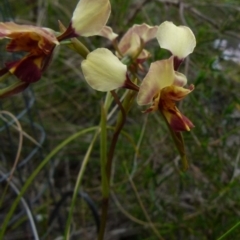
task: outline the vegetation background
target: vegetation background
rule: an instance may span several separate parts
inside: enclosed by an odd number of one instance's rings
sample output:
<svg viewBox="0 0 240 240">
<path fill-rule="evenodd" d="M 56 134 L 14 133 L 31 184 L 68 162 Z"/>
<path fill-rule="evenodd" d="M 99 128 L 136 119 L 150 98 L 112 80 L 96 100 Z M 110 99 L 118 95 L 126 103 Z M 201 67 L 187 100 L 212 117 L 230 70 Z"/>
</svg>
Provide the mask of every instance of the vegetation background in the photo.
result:
<svg viewBox="0 0 240 240">
<path fill-rule="evenodd" d="M 121 36 L 134 24 L 146 23 L 150 25 L 157 25 L 166 20 L 172 21 L 177 25 L 188 25 L 193 31 L 197 40 L 197 46 L 194 52 L 182 66 L 181 71 L 187 75 L 189 84 L 195 84 L 195 90 L 179 106 L 185 115 L 190 118 L 196 127 L 190 132 L 185 132 L 184 136 L 190 168 L 187 172 L 180 172 L 180 159 L 167 128 L 158 113 L 146 115 L 142 114 L 136 103 L 129 116 L 124 130 L 131 137 L 131 141 L 123 135 L 120 139 L 114 160 L 114 169 L 111 200 L 106 239 L 117 240 L 153 240 L 157 239 L 176 240 L 204 240 L 223 239 L 236 240 L 240 238 L 240 226 L 224 237 L 225 233 L 239 222 L 240 216 L 240 147 L 240 67 L 240 5 L 238 0 L 191 0 L 111 0 L 112 12 L 108 25 Z M 63 46 L 57 49 L 52 64 L 39 82 L 32 86 L 36 100 L 30 113 L 19 120 L 24 131 L 37 140 L 38 132 L 33 135 L 30 120 L 34 119 L 42 124 L 47 137 L 39 154 L 33 156 L 26 166 L 15 172 L 12 180 L 19 189 L 48 153 L 65 139 L 80 130 L 92 126 L 98 125 L 100 117 L 100 106 L 105 94 L 93 90 L 86 84 L 80 69 L 81 57 Z M 63 234 L 71 196 L 82 161 L 92 138 L 92 133 L 75 140 L 61 150 L 34 180 L 24 197 L 34 215 L 35 223 L 40 239 L 60 239 Z M 58 30 L 58 19 L 67 25 L 78 0 L 9 0 L 12 15 L 17 23 L 44 26 Z M 84 198 L 79 198 L 75 208 L 72 226 L 73 239 L 96 239 L 96 225 L 92 214 Z M 99 146 L 96 144 L 87 167 L 81 189 L 95 204 L 99 213 L 101 204 Z M 5 240 L 33 239 L 32 228 L 21 204 L 18 208 L 9 224 Z M 1 174 L 11 171 L 14 162 L 19 142 L 19 133 L 10 127 L 11 141 L 0 131 L 1 160 L 0 164 Z M 1 109 L 15 114 L 25 108 L 22 94 L 1 101 Z M 1 200 L 0 223 L 3 221 L 16 196 L 9 186 Z M 160 49 L 156 39 L 146 45 L 152 56 L 149 62 L 169 56 L 168 52 Z M 98 47 L 111 47 L 110 42 L 100 37 L 80 38 L 92 50 Z M 24 136 L 20 158 L 20 162 L 36 144 Z M 2 181 L 0 186 L 3 193 L 6 188 L 6 182 Z M 134 151 L 139 142 L 139 155 Z M 58 204 L 64 197 L 66 201 Z M 15 100 L 14 109 L 12 104 Z"/>
</svg>

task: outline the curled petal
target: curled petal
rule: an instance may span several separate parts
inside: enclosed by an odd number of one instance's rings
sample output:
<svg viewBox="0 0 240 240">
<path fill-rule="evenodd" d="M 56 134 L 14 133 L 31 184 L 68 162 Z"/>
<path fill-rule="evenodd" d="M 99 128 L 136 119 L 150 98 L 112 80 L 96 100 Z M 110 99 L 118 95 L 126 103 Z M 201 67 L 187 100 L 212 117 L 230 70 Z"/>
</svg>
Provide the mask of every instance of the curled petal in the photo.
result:
<svg viewBox="0 0 240 240">
<path fill-rule="evenodd" d="M 98 35 L 106 38 L 110 40 L 111 41 L 112 41 L 118 37 L 118 34 L 114 33 L 111 27 L 107 26 L 104 26 L 98 34 Z"/>
<path fill-rule="evenodd" d="M 87 59 L 83 61 L 81 65 L 84 76 L 88 84 L 94 89 L 105 92 L 105 91 L 109 91 L 125 86 L 127 70 L 127 66 L 122 63 L 112 52 L 105 48 L 99 48 L 87 55 Z"/>
<path fill-rule="evenodd" d="M 107 21 L 110 15 L 111 10 L 111 6 L 109 0 L 80 0 L 75 9 L 73 13 L 73 14 L 71 22 L 71 26 L 76 34 L 87 37 L 90 36 L 97 35 L 106 24 Z"/>
<path fill-rule="evenodd" d="M 188 89 L 181 87 L 172 85 L 172 86 L 167 87 L 162 90 L 161 94 L 161 98 L 167 100 L 175 101 L 179 101 L 186 97 L 188 94 L 194 90 L 194 86 L 192 85 L 190 85 L 189 89 Z"/>
<path fill-rule="evenodd" d="M 189 55 L 191 53 L 192 53 L 196 45 L 196 40 L 194 35 L 191 29 L 185 26 L 177 26 L 172 23 L 173 22 L 165 21 L 159 27 L 157 33 L 157 39 L 162 49 L 163 48 L 169 50 L 172 54 L 180 59 L 182 59 Z"/>
<path fill-rule="evenodd" d="M 156 95 L 164 88 L 172 85 L 174 81 L 175 77 L 175 73 L 173 69 L 173 57 L 171 57 L 170 59 L 157 61 L 153 63 L 151 63 L 149 70 L 149 71 L 143 80 L 137 97 L 137 103 L 140 105 L 146 105 L 152 103 Z"/>
</svg>

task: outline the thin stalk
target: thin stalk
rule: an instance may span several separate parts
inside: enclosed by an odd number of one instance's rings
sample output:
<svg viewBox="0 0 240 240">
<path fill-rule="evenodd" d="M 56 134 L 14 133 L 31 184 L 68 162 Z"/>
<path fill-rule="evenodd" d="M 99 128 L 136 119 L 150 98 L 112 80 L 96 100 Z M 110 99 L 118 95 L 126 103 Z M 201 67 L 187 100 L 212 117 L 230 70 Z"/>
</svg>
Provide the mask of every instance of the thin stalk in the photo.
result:
<svg viewBox="0 0 240 240">
<path fill-rule="evenodd" d="M 107 122 L 107 118 L 105 109 L 102 105 L 101 112 L 101 125 L 100 123 L 101 129 L 101 133 L 100 146 L 101 152 L 100 150 L 101 162 L 101 176 L 102 194 L 103 198 L 108 197 L 109 195 L 109 186 L 106 171 L 107 153 L 107 125 L 106 127 Z"/>
<path fill-rule="evenodd" d="M 118 105 L 121 111 L 121 113 L 118 117 L 118 119 L 113 136 L 110 147 L 108 155 L 108 160 L 106 166 L 106 170 L 108 181 L 110 182 L 111 173 L 111 169 L 113 157 L 114 155 L 115 149 L 119 135 L 124 125 L 126 118 L 126 114 L 125 110 L 122 105 L 115 91 L 111 91 L 111 93 L 114 99 Z"/>
<path fill-rule="evenodd" d="M 133 91 L 129 91 L 122 105 L 118 97 L 115 92 L 116 91 L 111 91 L 111 93 L 114 99 L 118 105 L 120 109 L 120 111 L 118 115 L 117 121 L 113 135 L 109 150 L 108 155 L 106 166 L 106 172 L 107 176 L 108 184 L 110 187 L 110 182 L 112 167 L 113 156 L 114 156 L 116 146 L 118 139 L 119 136 L 125 123 L 127 114 L 129 111 L 134 102 L 135 97 L 137 93 L 137 92 Z M 109 194 L 107 197 L 103 198 L 102 203 L 102 210 L 101 223 L 100 230 L 98 238 L 98 240 L 103 240 L 104 238 L 104 234 L 106 225 L 108 209 L 109 198 Z"/>
<path fill-rule="evenodd" d="M 16 117 L 11 113 L 6 111 L 1 111 L 0 113 L 3 114 L 9 115 L 16 123 L 17 129 L 19 132 L 19 136 L 18 147 L 16 155 L 12 169 L 10 172 L 7 182 L 6 187 L 5 187 L 1 197 L 0 198 L 0 208 L 2 207 L 2 203 L 8 189 L 8 187 L 13 175 L 19 161 L 20 156 L 22 148 L 23 140 L 22 128 L 20 123 Z"/>
<path fill-rule="evenodd" d="M 142 143 L 143 137 L 145 133 L 146 128 L 148 120 L 148 118 L 149 114 L 147 114 L 144 121 L 141 131 L 137 145 L 136 152 L 135 150 L 135 155 L 133 161 L 133 165 L 131 173 L 131 177 L 133 177 L 137 169 L 137 161 L 139 154 L 139 150 Z"/>
<path fill-rule="evenodd" d="M 228 235 L 233 232 L 236 228 L 240 226 L 240 221 L 238 222 L 231 228 L 219 238 L 216 240 L 222 240 L 223 239 Z"/>
<path fill-rule="evenodd" d="M 11 75 L 10 72 L 5 73 L 4 75 L 0 76 L 0 82 L 6 81 L 4 80 L 6 79 Z"/>
<path fill-rule="evenodd" d="M 26 212 L 27 217 L 29 221 L 33 235 L 35 240 L 39 240 L 40 239 L 38 233 L 35 222 L 33 216 L 33 214 L 30 208 L 29 207 L 28 203 L 26 201 L 23 197 L 21 197 L 21 201 L 24 208 Z M 7 179 L 7 181 L 11 188 L 15 193 L 17 195 L 19 194 L 19 190 L 15 185 L 13 182 L 9 182 Z M 5 175 L 2 173 L 1 171 L 1 175 Z"/>
<path fill-rule="evenodd" d="M 78 190 L 80 186 L 83 176 L 84 173 L 93 147 L 98 135 L 99 135 L 99 129 L 97 129 L 90 144 L 82 162 L 82 163 L 77 179 L 75 186 L 73 195 L 71 203 L 66 226 L 65 231 L 64 239 L 67 240 L 71 239 L 70 238 L 70 229 L 73 212 L 75 205 L 76 199 L 78 195 Z"/>
<path fill-rule="evenodd" d="M 12 95 L 20 92 L 27 88 L 29 85 L 29 83 L 24 82 L 20 80 L 19 80 L 15 82 L 9 86 L 5 88 L 1 89 L 0 90 L 0 98 L 3 98 L 8 97 Z"/>
<path fill-rule="evenodd" d="M 126 118 L 126 114 L 124 109 L 115 91 L 111 91 L 111 93 L 113 97 L 118 105 L 121 111 L 121 113 L 118 117 L 118 118 L 114 132 L 109 150 L 107 159 L 106 168 L 107 183 L 109 187 L 110 185 L 111 172 L 112 166 L 112 162 L 115 150 L 119 135 L 124 125 Z M 111 191 L 107 191 L 107 194 L 104 194 L 102 201 L 102 212 L 100 229 L 98 237 L 99 240 L 103 240 L 104 238 L 105 229 L 107 220 L 108 209 L 109 203 L 109 192 Z"/>
<path fill-rule="evenodd" d="M 135 185 L 126 167 L 127 176 L 128 174 L 129 181 L 134 192 L 138 201 L 143 212 L 153 232 L 154 232 L 158 239 L 164 240 L 163 238 L 158 231 L 154 225 L 144 205 L 139 194 Z"/>
</svg>

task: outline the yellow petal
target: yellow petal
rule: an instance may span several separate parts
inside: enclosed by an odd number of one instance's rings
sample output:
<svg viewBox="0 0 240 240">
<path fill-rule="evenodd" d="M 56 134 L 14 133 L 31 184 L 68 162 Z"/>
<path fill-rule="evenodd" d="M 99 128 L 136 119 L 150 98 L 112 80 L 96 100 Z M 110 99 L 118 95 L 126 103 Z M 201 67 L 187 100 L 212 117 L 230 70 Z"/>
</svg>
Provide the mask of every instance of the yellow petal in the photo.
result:
<svg viewBox="0 0 240 240">
<path fill-rule="evenodd" d="M 111 6 L 109 0 L 80 0 L 75 9 L 73 14 L 72 21 L 72 27 L 76 33 L 82 36 L 88 37 L 89 36 L 97 35 L 106 24 L 107 21 L 110 15 L 111 10 Z"/>
<path fill-rule="evenodd" d="M 152 103 L 154 97 L 164 88 L 173 84 L 175 77 L 175 73 L 173 67 L 173 57 L 171 57 L 170 59 L 153 62 L 150 66 L 150 67 L 149 71 L 143 80 L 137 97 L 137 103 L 140 105 L 146 105 Z"/>
<path fill-rule="evenodd" d="M 194 35 L 191 29 L 185 26 L 177 26 L 172 23 L 173 22 L 165 21 L 159 26 L 157 34 L 157 39 L 162 49 L 163 48 L 169 50 L 172 54 L 180 59 L 182 59 L 189 55 L 191 53 L 192 53 L 196 45 L 196 40 Z"/>
<path fill-rule="evenodd" d="M 124 86 L 126 80 L 127 66 L 122 63 L 112 52 L 105 48 L 99 48 L 87 55 L 87 59 L 83 61 L 81 65 L 84 76 L 88 84 L 94 89 L 105 92 L 106 91 L 110 91 Z"/>
</svg>

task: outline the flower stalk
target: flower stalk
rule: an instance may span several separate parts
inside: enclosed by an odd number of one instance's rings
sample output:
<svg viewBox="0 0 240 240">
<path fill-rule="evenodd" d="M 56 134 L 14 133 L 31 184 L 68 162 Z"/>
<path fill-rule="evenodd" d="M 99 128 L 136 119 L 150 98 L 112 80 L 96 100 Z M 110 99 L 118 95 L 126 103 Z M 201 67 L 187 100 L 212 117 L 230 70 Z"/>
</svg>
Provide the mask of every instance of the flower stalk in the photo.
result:
<svg viewBox="0 0 240 240">
<path fill-rule="evenodd" d="M 107 184 L 103 183 L 101 183 L 110 188 L 110 184 L 111 178 L 112 164 L 115 151 L 119 136 L 123 128 L 126 121 L 127 114 L 129 111 L 133 103 L 133 101 L 136 96 L 136 92 L 134 91 L 129 91 L 127 95 L 122 104 L 119 99 L 115 91 L 111 91 L 111 93 L 114 99 L 118 105 L 120 109 L 112 138 L 110 145 L 109 150 L 107 157 L 107 161 L 105 166 L 106 168 Z M 109 203 L 110 189 L 107 191 L 105 189 L 102 201 L 102 209 L 101 222 L 100 229 L 98 237 L 98 240 L 103 240 L 104 238 L 105 229 L 107 220 L 108 209 Z M 104 179 L 102 176 L 102 181 L 106 181 Z M 105 173 L 104 169 L 102 172 Z"/>
</svg>

